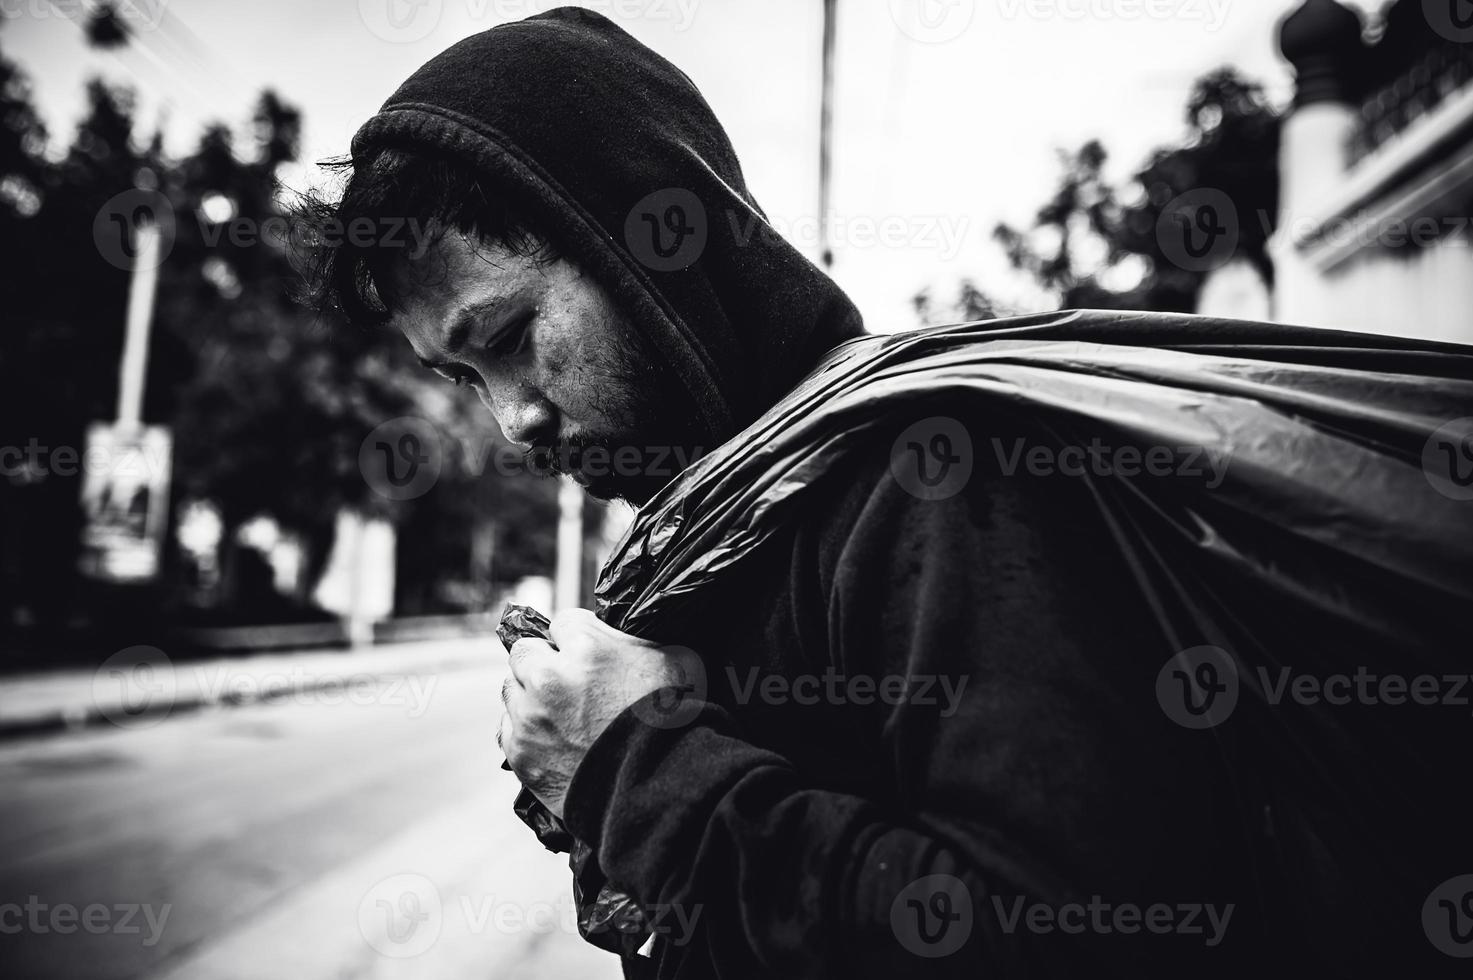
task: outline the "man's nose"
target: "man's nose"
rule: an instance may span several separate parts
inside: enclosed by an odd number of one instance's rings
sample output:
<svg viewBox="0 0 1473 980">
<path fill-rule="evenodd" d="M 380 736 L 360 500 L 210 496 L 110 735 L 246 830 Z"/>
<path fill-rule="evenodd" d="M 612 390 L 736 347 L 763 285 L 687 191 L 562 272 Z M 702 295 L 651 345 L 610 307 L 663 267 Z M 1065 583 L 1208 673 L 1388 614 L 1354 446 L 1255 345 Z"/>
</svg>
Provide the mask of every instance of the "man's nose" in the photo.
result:
<svg viewBox="0 0 1473 980">
<path fill-rule="evenodd" d="M 482 401 L 496 419 L 504 435 L 509 441 L 524 446 L 550 441 L 556 436 L 557 420 L 551 405 L 537 392 L 518 386 L 498 386 L 494 388 L 488 386 L 483 392 Z"/>
</svg>

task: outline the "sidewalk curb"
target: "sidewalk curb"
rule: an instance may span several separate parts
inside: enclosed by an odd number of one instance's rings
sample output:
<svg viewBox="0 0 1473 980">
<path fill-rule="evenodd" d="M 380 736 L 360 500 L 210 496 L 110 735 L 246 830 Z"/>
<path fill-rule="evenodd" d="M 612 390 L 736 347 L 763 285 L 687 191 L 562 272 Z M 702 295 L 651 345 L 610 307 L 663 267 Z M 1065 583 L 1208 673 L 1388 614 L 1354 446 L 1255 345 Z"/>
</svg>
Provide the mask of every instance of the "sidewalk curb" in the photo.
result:
<svg viewBox="0 0 1473 980">
<path fill-rule="evenodd" d="M 261 689 L 252 693 L 231 692 L 215 699 L 199 691 L 176 695 L 165 705 L 140 713 L 139 718 L 163 715 L 159 720 L 209 707 L 233 708 L 274 701 L 303 694 L 357 685 L 367 679 L 376 684 L 397 677 L 441 674 L 494 664 L 482 654 L 444 658 L 413 665 L 414 669 L 376 669 L 307 678 L 297 684 Z M 105 706 L 91 699 L 85 703 L 27 717 L 0 718 L 0 742 L 67 732 L 78 732 L 93 728 L 113 727 L 126 731 L 126 726 L 116 725 Z"/>
</svg>

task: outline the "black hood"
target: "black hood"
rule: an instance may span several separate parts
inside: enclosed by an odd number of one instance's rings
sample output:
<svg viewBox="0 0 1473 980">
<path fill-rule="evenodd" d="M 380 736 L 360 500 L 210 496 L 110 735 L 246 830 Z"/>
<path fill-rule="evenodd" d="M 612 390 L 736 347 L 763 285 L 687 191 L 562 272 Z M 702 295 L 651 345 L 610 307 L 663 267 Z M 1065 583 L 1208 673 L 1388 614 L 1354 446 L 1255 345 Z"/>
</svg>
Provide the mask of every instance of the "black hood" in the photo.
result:
<svg viewBox="0 0 1473 980">
<path fill-rule="evenodd" d="M 717 442 L 729 437 L 778 400 L 835 344 L 864 332 L 858 311 L 833 282 L 772 230 L 748 188 L 727 134 L 691 80 L 679 69 L 597 13 L 569 6 L 478 33 L 455 44 L 415 72 L 353 139 L 353 158 L 358 162 L 387 147 L 433 152 L 461 159 L 518 202 L 565 253 L 599 280 L 682 380 Z"/>
</svg>

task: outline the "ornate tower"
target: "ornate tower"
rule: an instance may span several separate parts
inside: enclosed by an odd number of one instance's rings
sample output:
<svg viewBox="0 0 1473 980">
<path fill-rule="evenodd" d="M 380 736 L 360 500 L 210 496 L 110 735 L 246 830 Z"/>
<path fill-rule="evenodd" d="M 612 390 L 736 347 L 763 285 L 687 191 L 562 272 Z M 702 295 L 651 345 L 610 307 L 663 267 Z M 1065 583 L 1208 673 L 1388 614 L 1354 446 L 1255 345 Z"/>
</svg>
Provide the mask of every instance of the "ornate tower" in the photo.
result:
<svg viewBox="0 0 1473 980">
<path fill-rule="evenodd" d="M 1359 90 L 1357 68 L 1364 68 L 1366 52 L 1360 15 L 1335 0 L 1306 0 L 1279 24 L 1279 49 L 1296 72 L 1296 92 L 1293 108 L 1284 121 L 1280 154 L 1281 197 L 1280 220 L 1274 250 L 1276 274 L 1275 318 L 1292 322 L 1305 322 L 1314 306 L 1315 277 L 1301 267 L 1294 240 L 1309 230 L 1308 222 L 1325 194 L 1340 185 L 1350 164 L 1357 127 Z"/>
</svg>

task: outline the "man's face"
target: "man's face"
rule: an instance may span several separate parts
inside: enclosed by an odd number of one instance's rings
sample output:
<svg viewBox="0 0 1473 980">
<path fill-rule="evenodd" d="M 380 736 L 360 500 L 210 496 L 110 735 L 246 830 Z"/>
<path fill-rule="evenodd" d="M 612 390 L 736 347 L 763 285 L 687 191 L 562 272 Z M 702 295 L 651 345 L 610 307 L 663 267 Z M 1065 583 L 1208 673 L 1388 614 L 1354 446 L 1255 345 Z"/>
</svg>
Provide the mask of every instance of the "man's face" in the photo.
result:
<svg viewBox="0 0 1473 980">
<path fill-rule="evenodd" d="M 541 261 L 450 231 L 403 271 L 400 308 L 390 322 L 405 335 L 423 364 L 455 383 L 473 387 L 508 439 L 527 448 L 534 468 L 568 473 L 592 495 L 606 499 L 617 497 L 642 505 L 699 451 L 702 441 L 680 394 L 644 353 L 633 327 L 618 313 L 604 290 L 568 260 Z"/>
</svg>

